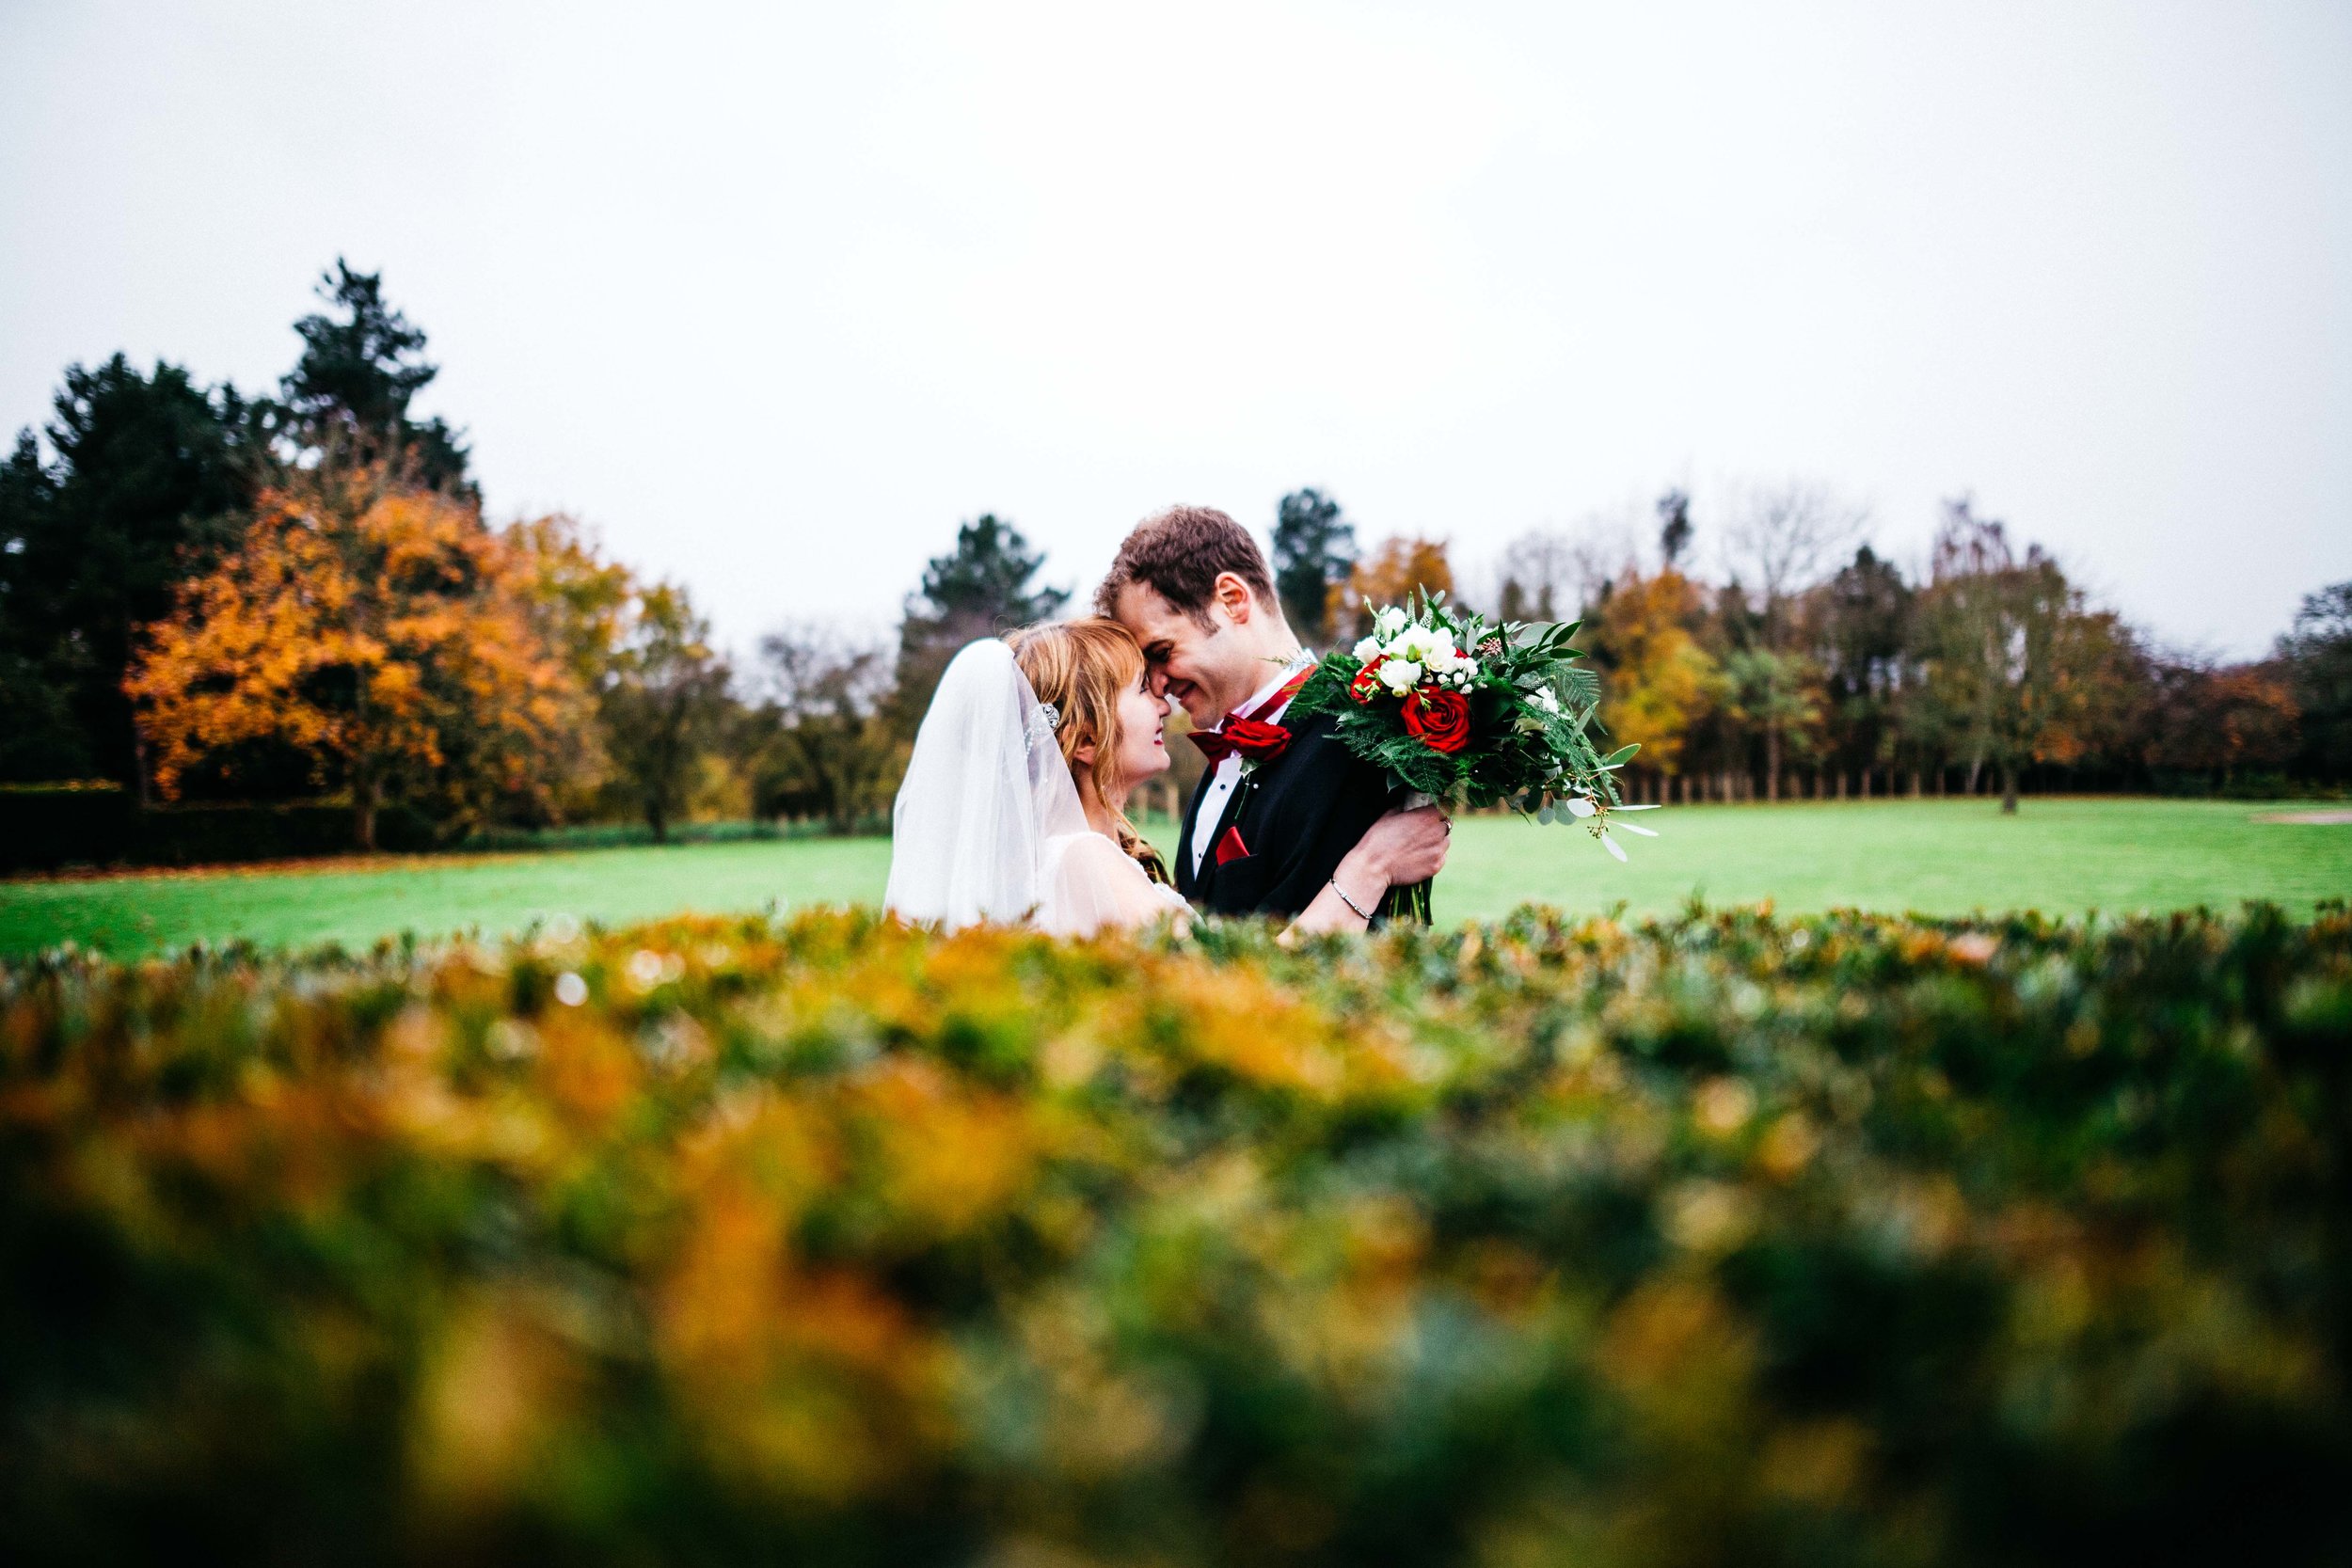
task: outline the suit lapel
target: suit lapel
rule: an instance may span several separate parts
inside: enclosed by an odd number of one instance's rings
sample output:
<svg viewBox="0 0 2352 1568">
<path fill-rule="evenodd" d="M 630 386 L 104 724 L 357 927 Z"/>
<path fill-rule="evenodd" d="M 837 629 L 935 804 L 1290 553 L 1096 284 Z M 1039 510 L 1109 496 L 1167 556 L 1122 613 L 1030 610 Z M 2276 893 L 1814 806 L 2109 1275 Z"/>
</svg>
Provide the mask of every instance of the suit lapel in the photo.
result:
<svg viewBox="0 0 2352 1568">
<path fill-rule="evenodd" d="M 1216 846 L 1228 828 L 1238 824 L 1242 805 L 1254 799 L 1265 781 L 1263 768 L 1257 784 L 1246 790 L 1241 780 L 1227 797 L 1218 817 L 1211 826 L 1198 871 L 1190 874 L 1190 887 L 1179 886 L 1187 897 L 1205 899 L 1217 873 Z M 1194 832 L 1212 774 L 1204 773 L 1186 815 L 1184 836 L 1180 843 L 1180 877 L 1190 867 Z"/>
<path fill-rule="evenodd" d="M 1201 876 L 1204 881 L 1213 879 L 1217 863 L 1216 848 L 1227 829 L 1238 823 L 1241 808 L 1255 793 L 1255 788 L 1246 788 L 1247 779 L 1236 781 L 1236 787 L 1228 795 L 1219 817 L 1209 832 L 1201 863 Z"/>
<path fill-rule="evenodd" d="M 1293 748 L 1257 770 L 1254 779 L 1245 778 L 1227 798 L 1224 808 L 1211 831 L 1197 873 L 1191 872 L 1191 847 L 1203 801 L 1215 771 L 1214 768 L 1203 773 L 1194 791 L 1184 818 L 1177 871 L 1179 892 L 1188 898 L 1205 901 L 1217 871 L 1216 846 L 1229 827 L 1239 826 L 1243 806 L 1258 804 L 1282 767 L 1295 754 L 1295 739 Z M 1292 725 L 1295 737 L 1302 738 L 1301 730 L 1316 721 L 1312 715 Z M 1251 842 L 1247 845 L 1252 854 L 1261 853 L 1265 847 Z"/>
<path fill-rule="evenodd" d="M 1293 744 L 1276 758 L 1258 767 L 1253 774 L 1245 775 L 1228 800 L 1227 805 L 1209 840 L 1210 848 L 1203 860 L 1204 873 L 1214 865 L 1216 847 L 1229 827 L 1239 827 L 1246 814 L 1258 825 L 1255 831 L 1263 834 L 1267 819 L 1267 800 L 1278 785 L 1283 771 L 1299 752 L 1302 741 L 1306 739 L 1305 727 L 1314 721 L 1312 715 L 1293 725 Z M 1244 833 L 1245 847 L 1254 856 L 1272 847 Z"/>
<path fill-rule="evenodd" d="M 1179 892 L 1189 898 L 1198 895 L 1201 879 L 1194 873 L 1190 847 L 1193 841 L 1195 828 L 1214 769 L 1203 773 L 1197 784 L 1184 813 L 1177 851 L 1176 874 Z M 1203 872 L 1214 870 L 1213 861 L 1204 855 L 1200 863 Z"/>
</svg>

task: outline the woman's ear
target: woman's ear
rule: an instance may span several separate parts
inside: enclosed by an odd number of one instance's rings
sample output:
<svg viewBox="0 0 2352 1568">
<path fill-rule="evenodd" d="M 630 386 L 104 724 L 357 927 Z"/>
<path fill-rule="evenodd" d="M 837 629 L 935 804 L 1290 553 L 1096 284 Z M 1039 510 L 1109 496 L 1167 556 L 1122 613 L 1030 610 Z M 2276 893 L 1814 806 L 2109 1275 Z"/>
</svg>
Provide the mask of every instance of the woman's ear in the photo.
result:
<svg viewBox="0 0 2352 1568">
<path fill-rule="evenodd" d="M 1097 743 L 1090 737 L 1073 747 L 1070 759 L 1075 764 L 1091 768 L 1096 760 L 1097 752 Z"/>
</svg>

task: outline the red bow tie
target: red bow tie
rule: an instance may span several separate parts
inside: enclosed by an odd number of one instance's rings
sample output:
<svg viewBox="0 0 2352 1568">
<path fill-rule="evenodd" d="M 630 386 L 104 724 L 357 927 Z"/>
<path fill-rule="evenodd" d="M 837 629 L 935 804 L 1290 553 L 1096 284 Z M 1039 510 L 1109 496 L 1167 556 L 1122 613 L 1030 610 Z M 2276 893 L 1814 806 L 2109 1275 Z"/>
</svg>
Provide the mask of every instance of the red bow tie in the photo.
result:
<svg viewBox="0 0 2352 1568">
<path fill-rule="evenodd" d="M 1231 716 L 1215 731 L 1193 731 L 1189 737 L 1213 768 L 1229 756 L 1236 753 L 1260 764 L 1279 756 L 1291 741 L 1291 733 L 1285 726 L 1265 721 L 1263 716 L 1282 707 L 1299 691 L 1312 672 L 1311 665 L 1294 675 L 1266 701 L 1248 713 Z"/>
</svg>

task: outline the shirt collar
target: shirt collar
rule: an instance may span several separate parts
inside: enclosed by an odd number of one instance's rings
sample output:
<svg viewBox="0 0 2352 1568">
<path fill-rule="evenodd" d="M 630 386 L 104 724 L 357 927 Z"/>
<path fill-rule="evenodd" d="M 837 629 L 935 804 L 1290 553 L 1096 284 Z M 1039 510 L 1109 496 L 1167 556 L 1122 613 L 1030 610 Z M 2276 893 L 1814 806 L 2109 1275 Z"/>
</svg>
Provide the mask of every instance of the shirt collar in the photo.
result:
<svg viewBox="0 0 2352 1568">
<path fill-rule="evenodd" d="M 1252 712 L 1272 698 L 1294 674 L 1313 662 L 1313 655 L 1302 650 L 1265 684 L 1226 716 L 1229 721 L 1234 714 Z M 1263 716 L 1268 721 L 1278 721 L 1287 706 L 1285 703 L 1283 709 Z M 1220 721 L 1218 726 L 1220 730 L 1226 721 Z"/>
</svg>

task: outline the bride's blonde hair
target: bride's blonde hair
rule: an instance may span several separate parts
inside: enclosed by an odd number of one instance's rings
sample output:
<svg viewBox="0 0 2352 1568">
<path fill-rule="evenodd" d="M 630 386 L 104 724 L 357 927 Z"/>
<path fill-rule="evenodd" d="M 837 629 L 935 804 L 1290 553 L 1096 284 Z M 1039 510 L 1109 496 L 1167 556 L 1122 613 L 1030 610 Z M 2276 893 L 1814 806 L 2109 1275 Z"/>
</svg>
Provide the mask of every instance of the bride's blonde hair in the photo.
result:
<svg viewBox="0 0 2352 1568">
<path fill-rule="evenodd" d="M 1040 624 L 1007 635 L 1017 665 L 1041 702 L 1052 705 L 1061 717 L 1056 735 L 1063 757 L 1075 777 L 1081 766 L 1073 753 L 1090 741 L 1096 749 L 1089 770 L 1098 797 L 1114 816 L 1119 845 L 1157 882 L 1169 880 L 1161 857 L 1114 802 L 1120 783 L 1117 771 L 1121 735 L 1118 713 L 1121 694 L 1142 679 L 1146 667 L 1139 646 L 1120 622 L 1103 617 L 1088 617 L 1066 622 Z"/>
</svg>

